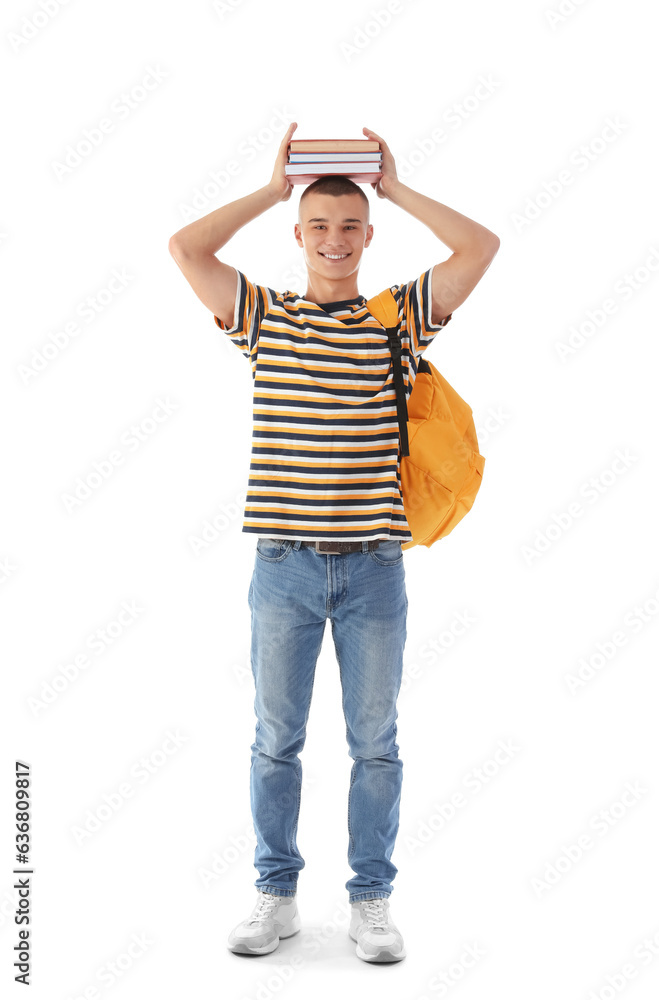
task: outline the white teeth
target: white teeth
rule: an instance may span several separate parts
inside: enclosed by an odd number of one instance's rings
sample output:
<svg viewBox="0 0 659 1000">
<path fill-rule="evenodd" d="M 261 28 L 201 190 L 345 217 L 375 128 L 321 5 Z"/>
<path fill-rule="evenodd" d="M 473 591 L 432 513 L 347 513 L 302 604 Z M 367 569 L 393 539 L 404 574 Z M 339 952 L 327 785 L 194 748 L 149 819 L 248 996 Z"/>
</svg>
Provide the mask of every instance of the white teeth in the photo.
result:
<svg viewBox="0 0 659 1000">
<path fill-rule="evenodd" d="M 329 254 L 326 253 L 321 255 L 325 256 L 330 259 L 341 259 L 347 256 L 347 254 L 335 254 L 337 255 Z"/>
</svg>

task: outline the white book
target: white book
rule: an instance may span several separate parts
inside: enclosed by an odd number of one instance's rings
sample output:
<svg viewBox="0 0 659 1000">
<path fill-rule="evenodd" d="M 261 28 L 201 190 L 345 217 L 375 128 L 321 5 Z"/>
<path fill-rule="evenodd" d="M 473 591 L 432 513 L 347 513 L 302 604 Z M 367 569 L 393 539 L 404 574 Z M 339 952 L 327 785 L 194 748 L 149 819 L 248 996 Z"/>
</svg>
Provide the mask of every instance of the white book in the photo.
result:
<svg viewBox="0 0 659 1000">
<path fill-rule="evenodd" d="M 285 175 L 310 174 L 318 175 L 324 173 L 356 174 L 361 173 L 370 174 L 380 171 L 380 161 L 359 163 L 351 162 L 333 162 L 329 163 L 323 162 L 311 164 L 307 163 L 285 164 Z"/>
<path fill-rule="evenodd" d="M 334 162 L 358 162 L 381 163 L 381 153 L 377 152 L 358 153 L 289 153 L 289 163 L 301 163 L 306 162 L 311 163 Z"/>
</svg>

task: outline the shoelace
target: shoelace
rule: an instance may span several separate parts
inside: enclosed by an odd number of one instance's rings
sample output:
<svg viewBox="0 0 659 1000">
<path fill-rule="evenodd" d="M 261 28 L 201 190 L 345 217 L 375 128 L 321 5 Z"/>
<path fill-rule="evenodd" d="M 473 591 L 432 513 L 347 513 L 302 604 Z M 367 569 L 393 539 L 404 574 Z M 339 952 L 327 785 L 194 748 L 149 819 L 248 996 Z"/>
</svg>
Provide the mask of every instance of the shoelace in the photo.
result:
<svg viewBox="0 0 659 1000">
<path fill-rule="evenodd" d="M 251 924 L 258 923 L 268 919 L 272 910 L 278 901 L 277 897 L 269 894 L 259 893 L 262 897 L 257 904 L 257 908 L 248 921 Z"/>
<path fill-rule="evenodd" d="M 372 900 L 364 901 L 364 913 L 370 927 L 377 929 L 387 929 L 387 916 L 385 910 L 384 901 L 381 897 Z"/>
</svg>

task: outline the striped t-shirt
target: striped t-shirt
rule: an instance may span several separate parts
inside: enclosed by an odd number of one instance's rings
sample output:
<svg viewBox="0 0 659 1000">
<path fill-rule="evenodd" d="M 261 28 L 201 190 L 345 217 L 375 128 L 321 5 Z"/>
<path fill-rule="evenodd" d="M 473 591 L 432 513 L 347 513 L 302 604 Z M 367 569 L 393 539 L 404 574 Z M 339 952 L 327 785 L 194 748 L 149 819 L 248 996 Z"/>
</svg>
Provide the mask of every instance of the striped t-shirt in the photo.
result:
<svg viewBox="0 0 659 1000">
<path fill-rule="evenodd" d="M 251 463 L 242 531 L 268 537 L 319 540 L 412 539 L 403 508 L 398 450 L 399 436 L 392 363 L 385 329 L 367 310 L 365 296 L 318 305 L 288 290 L 282 293 L 250 282 L 237 268 L 237 290 L 233 325 L 229 327 L 217 317 L 213 319 L 250 361 L 254 383 Z M 414 281 L 390 287 L 398 303 L 404 379 L 408 398 L 416 375 L 418 358 L 453 314 L 432 325 L 431 268 Z"/>
</svg>

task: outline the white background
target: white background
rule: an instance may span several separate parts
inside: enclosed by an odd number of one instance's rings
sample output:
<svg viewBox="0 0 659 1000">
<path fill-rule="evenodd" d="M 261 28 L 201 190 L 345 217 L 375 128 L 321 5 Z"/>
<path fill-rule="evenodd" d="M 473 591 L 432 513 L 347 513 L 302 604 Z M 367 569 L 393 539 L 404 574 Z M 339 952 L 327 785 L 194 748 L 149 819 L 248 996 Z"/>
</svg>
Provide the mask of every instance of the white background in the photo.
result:
<svg viewBox="0 0 659 1000">
<path fill-rule="evenodd" d="M 178 996 L 248 998 L 373 995 L 400 1000 L 438 996 L 532 998 L 655 997 L 659 988 L 657 696 L 656 314 L 659 237 L 657 210 L 656 49 L 644 4 L 593 0 L 553 2 L 401 2 L 384 25 L 383 3 L 112 1 L 3 5 L 3 133 L 1 443 L 2 803 L 0 898 L 1 980 L 14 979 L 13 770 L 16 758 L 29 762 L 33 781 L 32 997 L 45 998 Z M 501 238 L 500 251 L 482 280 L 427 355 L 472 406 L 486 471 L 474 509 L 447 539 L 405 554 L 410 613 L 397 736 L 405 775 L 391 911 L 409 950 L 405 961 L 379 972 L 357 959 L 346 929 L 348 758 L 337 668 L 328 628 L 318 667 L 303 763 L 305 778 L 298 842 L 306 861 L 298 892 L 303 931 L 258 961 L 231 954 L 225 938 L 256 902 L 248 786 L 254 723 L 247 598 L 255 541 L 240 529 L 249 458 L 251 382 L 248 362 L 221 333 L 168 254 L 168 239 L 181 226 L 268 183 L 284 128 L 295 119 L 296 138 L 363 137 L 362 125 L 385 137 L 405 183 L 487 226 Z M 415 277 L 451 253 L 427 228 L 368 188 L 375 236 L 364 256 L 358 286 L 365 296 Z M 302 253 L 293 239 L 300 188 L 237 234 L 220 255 L 257 283 L 304 292 Z M 118 448 L 124 462 L 70 510 L 65 498 Z M 72 167 L 60 169 L 67 157 L 105 117 L 113 128 Z M 573 693 L 567 680 L 590 662 L 590 677 Z M 127 275 L 121 292 L 105 294 L 114 269 Z M 192 543 L 214 519 L 217 536 L 198 549 Z M 562 358 L 558 348 L 582 328 L 582 342 Z M 223 188 L 216 180 L 232 159 L 239 167 Z M 450 632 L 459 613 L 472 619 L 462 636 Z M 134 425 L 143 427 L 138 448 L 122 437 Z M 149 420 L 160 400 L 169 400 L 166 419 Z M 99 652 L 89 644 L 100 629 L 109 638 Z M 458 791 L 464 800 L 453 816 L 445 806 Z M 481 957 L 467 966 L 465 948 L 477 946 Z M 98 304 L 92 320 L 82 311 L 89 296 Z M 496 763 L 500 740 L 516 748 Z"/>
</svg>

